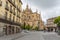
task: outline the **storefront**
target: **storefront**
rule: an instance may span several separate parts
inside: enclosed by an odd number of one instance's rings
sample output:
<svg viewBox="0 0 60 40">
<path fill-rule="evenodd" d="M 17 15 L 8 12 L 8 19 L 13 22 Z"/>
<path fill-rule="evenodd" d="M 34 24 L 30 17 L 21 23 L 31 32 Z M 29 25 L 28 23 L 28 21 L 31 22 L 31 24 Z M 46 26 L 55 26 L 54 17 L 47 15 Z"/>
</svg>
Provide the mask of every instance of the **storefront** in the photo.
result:
<svg viewBox="0 0 60 40">
<path fill-rule="evenodd" d="M 19 33 L 20 32 L 20 28 L 16 26 L 9 25 L 5 25 L 3 29 L 6 35 L 14 34 L 15 33 Z"/>
<path fill-rule="evenodd" d="M 56 32 L 57 31 L 57 27 L 47 27 L 47 31 L 50 32 Z"/>
</svg>

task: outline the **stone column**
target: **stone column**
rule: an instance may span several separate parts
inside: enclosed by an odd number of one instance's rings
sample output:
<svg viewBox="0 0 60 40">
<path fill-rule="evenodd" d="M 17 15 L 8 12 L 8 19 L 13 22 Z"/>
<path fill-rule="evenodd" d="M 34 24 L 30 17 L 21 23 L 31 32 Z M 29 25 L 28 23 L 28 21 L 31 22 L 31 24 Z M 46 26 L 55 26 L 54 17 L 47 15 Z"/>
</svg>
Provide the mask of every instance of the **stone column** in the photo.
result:
<svg viewBox="0 0 60 40">
<path fill-rule="evenodd" d="M 11 30 L 10 28 L 11 32 L 11 35 L 13 33 L 12 28 L 14 26 L 11 26 Z"/>
<path fill-rule="evenodd" d="M 14 33 L 16 33 L 16 27 L 14 27 Z"/>
<path fill-rule="evenodd" d="M 9 32 L 9 28 L 7 24 L 6 29 L 6 33 L 8 36 Z"/>
<path fill-rule="evenodd" d="M 14 25 L 12 28 L 12 32 L 14 35 Z"/>
</svg>

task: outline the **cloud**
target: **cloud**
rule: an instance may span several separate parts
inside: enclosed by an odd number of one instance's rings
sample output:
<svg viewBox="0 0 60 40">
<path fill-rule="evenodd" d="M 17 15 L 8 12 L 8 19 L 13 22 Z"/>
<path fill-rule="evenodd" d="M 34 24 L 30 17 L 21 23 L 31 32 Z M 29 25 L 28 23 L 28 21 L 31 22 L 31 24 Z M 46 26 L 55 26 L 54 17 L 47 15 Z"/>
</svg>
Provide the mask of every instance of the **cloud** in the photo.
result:
<svg viewBox="0 0 60 40">
<path fill-rule="evenodd" d="M 48 19 L 54 17 L 60 16 L 60 7 L 56 7 L 54 8 L 50 8 L 52 9 L 45 10 L 43 14 L 44 14 L 42 18 L 45 19 L 45 22 L 47 18 Z"/>
<path fill-rule="evenodd" d="M 37 6 L 44 9 L 48 8 L 55 7 L 59 1 L 60 0 L 30 0 L 27 2 L 33 5 Z"/>
<path fill-rule="evenodd" d="M 23 1 L 23 5 L 27 6 L 26 5 L 24 5 L 28 3 L 34 12 L 36 8 L 37 9 L 40 11 L 41 11 L 41 15 L 43 20 L 45 21 L 49 18 L 53 17 L 60 16 L 60 0 L 21 0 Z M 24 7 L 23 6 L 23 8 L 24 8 Z"/>
</svg>

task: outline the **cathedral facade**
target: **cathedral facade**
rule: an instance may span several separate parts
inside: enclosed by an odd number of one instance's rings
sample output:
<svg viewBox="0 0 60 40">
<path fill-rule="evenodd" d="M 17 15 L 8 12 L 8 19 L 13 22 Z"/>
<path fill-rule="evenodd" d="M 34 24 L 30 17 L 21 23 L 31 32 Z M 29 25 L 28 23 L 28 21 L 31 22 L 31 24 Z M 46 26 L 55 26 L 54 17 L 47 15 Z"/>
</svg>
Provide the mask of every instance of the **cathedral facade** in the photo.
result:
<svg viewBox="0 0 60 40">
<path fill-rule="evenodd" d="M 36 26 L 37 27 L 40 29 L 44 27 L 41 26 L 42 19 L 41 18 L 41 16 L 37 11 L 35 12 L 32 11 L 31 8 L 30 9 L 28 5 L 27 5 L 25 10 L 23 10 L 22 15 L 22 21 L 23 25 L 25 23 L 27 25 L 28 25 L 32 26 L 33 30 Z"/>
</svg>

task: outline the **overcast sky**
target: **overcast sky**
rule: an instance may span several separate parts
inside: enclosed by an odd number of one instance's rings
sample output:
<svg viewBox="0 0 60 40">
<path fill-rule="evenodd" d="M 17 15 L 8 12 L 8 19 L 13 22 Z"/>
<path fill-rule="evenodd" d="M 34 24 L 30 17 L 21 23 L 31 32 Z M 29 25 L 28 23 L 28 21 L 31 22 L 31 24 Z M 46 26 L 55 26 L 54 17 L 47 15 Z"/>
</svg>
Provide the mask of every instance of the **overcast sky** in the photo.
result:
<svg viewBox="0 0 60 40">
<path fill-rule="evenodd" d="M 30 8 L 34 11 L 36 11 L 37 8 L 39 13 L 40 11 L 41 13 L 42 20 L 46 22 L 47 19 L 53 17 L 59 16 L 60 14 L 60 0 L 22 0 L 23 4 L 22 8 L 25 9 L 26 5 L 28 4 Z"/>
</svg>

